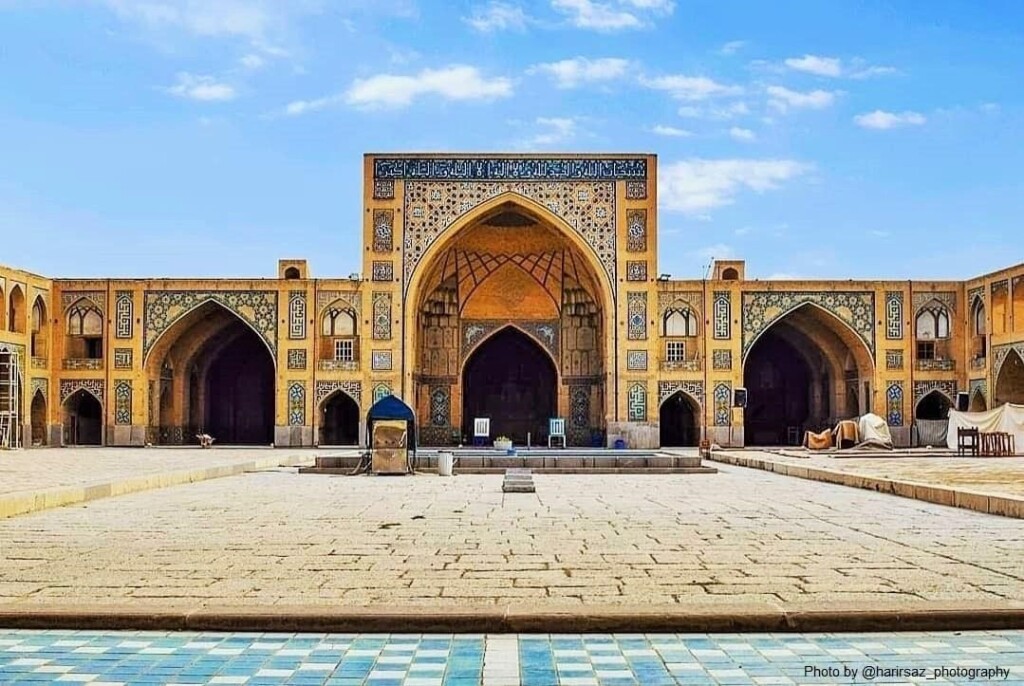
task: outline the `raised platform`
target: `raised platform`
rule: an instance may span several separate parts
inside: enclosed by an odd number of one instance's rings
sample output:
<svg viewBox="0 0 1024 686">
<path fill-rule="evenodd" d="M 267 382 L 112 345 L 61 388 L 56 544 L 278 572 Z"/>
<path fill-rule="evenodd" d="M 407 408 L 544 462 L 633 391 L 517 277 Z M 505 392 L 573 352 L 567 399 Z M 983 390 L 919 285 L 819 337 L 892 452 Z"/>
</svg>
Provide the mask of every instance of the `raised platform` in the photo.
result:
<svg viewBox="0 0 1024 686">
<path fill-rule="evenodd" d="M 702 466 L 700 458 L 695 455 L 676 455 L 647 450 L 616 450 L 581 448 L 557 449 L 540 448 L 520 451 L 515 456 L 490 448 L 464 448 L 451 450 L 455 457 L 455 473 L 502 473 L 507 469 L 530 469 L 540 474 L 610 473 L 716 473 L 716 468 Z M 360 459 L 357 455 L 345 456 L 318 456 L 314 467 L 300 468 L 300 473 L 348 474 L 358 466 Z M 420 449 L 417 454 L 417 471 L 436 472 L 438 449 Z"/>
</svg>

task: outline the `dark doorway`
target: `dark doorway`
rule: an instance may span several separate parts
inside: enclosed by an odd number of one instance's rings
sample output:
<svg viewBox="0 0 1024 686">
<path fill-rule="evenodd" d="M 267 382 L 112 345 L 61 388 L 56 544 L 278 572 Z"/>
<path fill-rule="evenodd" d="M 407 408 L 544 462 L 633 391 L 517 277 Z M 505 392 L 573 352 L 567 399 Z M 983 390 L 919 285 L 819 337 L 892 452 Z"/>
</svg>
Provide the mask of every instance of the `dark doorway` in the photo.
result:
<svg viewBox="0 0 1024 686">
<path fill-rule="evenodd" d="M 359 445 L 359 426 L 360 414 L 358 406 L 355 401 L 344 392 L 338 391 L 323 404 L 320 431 L 320 445 Z"/>
<path fill-rule="evenodd" d="M 993 407 L 997 407 L 1005 403 L 1024 404 L 1024 361 L 1014 349 L 1008 354 L 1003 364 L 996 381 Z"/>
<path fill-rule="evenodd" d="M 216 439 L 218 444 L 269 445 L 273 441 L 275 373 L 273 364 L 268 351 L 261 339 L 244 324 L 237 323 L 245 331 L 217 352 L 210 365 L 206 378 L 205 431 Z"/>
<path fill-rule="evenodd" d="M 34 395 L 30 408 L 31 428 L 31 445 L 36 446 L 46 445 L 46 401 L 41 391 Z"/>
<path fill-rule="evenodd" d="M 491 438 L 504 435 L 519 444 L 525 444 L 529 432 L 533 445 L 546 441 L 549 419 L 556 416 L 557 400 L 556 392 L 557 372 L 549 356 L 536 342 L 515 328 L 508 327 L 494 335 L 476 349 L 465 365 L 463 380 L 463 431 L 468 437 L 473 435 L 473 418 L 488 416 L 491 420 Z"/>
<path fill-rule="evenodd" d="M 945 395 L 938 391 L 932 391 L 923 398 L 918 404 L 915 413 L 915 418 L 919 420 L 947 420 L 952 403 Z"/>
<path fill-rule="evenodd" d="M 747 445 L 786 445 L 793 436 L 802 436 L 809 419 L 812 375 L 806 360 L 793 344 L 770 329 L 759 339 L 750 353 L 744 368 L 744 385 L 748 392 L 748 404 L 745 411 L 745 441 Z"/>
<path fill-rule="evenodd" d="M 695 403 L 682 391 L 678 391 L 662 403 L 660 410 L 660 443 L 662 447 L 686 447 L 697 446 L 699 441 L 699 427 L 697 419 L 699 410 Z"/>
<path fill-rule="evenodd" d="M 99 401 L 91 394 L 83 390 L 79 390 L 65 401 L 65 428 L 66 444 L 79 446 L 92 445 L 102 445 L 102 407 Z"/>
</svg>

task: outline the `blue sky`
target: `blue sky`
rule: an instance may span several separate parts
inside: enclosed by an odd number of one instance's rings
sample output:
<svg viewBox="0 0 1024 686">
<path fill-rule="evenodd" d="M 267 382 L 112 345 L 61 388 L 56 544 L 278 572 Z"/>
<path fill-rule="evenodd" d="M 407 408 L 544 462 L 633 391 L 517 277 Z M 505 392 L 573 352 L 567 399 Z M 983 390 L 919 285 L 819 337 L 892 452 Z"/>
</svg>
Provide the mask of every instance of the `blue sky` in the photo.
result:
<svg viewBox="0 0 1024 686">
<path fill-rule="evenodd" d="M 697 279 L 711 256 L 746 258 L 749 278 L 965 278 L 1024 260 L 1024 73 L 1024 4 L 1009 0 L 828 0 L 538 0 L 528 1 L 353 0 L 0 0 L 0 262 L 55 276 L 273 276 L 278 257 L 306 257 L 315 276 L 344 276 L 360 269 L 362 153 L 374 151 L 594 151 L 655 152 L 660 161 L 660 272 Z"/>
</svg>

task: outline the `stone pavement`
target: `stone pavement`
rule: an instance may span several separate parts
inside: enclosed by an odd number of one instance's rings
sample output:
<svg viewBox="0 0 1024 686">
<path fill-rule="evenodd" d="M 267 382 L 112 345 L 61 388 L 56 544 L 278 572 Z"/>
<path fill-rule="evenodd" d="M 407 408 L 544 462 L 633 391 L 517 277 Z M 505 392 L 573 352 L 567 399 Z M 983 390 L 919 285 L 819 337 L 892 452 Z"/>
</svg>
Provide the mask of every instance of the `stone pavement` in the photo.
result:
<svg viewBox="0 0 1024 686">
<path fill-rule="evenodd" d="M 995 514 L 1024 518 L 1024 457 L 994 458 L 943 456 L 920 457 L 908 452 L 895 451 L 888 457 L 834 457 L 795 449 L 763 451 L 749 450 L 716 450 L 712 459 L 718 462 L 773 471 L 778 473 L 890 493 Z"/>
<path fill-rule="evenodd" d="M 126 493 L 198 481 L 281 465 L 312 464 L 315 454 L 308 450 L 272 450 L 268 448 L 218 448 L 206 450 L 190 448 L 133 449 L 126 448 L 76 448 L 72 449 L 39 449 L 0 452 L 0 518 Z"/>
<path fill-rule="evenodd" d="M 125 496 L 0 521 L 0 605 L 27 610 L 73 605 L 81 608 L 124 607 L 185 610 L 206 607 L 439 608 L 446 613 L 480 606 L 580 611 L 599 606 L 693 608 L 710 606 L 832 607 L 845 603 L 889 610 L 935 600 L 967 608 L 979 604 L 1024 608 L 1024 544 L 1020 521 L 726 465 L 718 475 L 538 475 L 536 494 L 502 494 L 500 475 L 353 477 L 301 475 L 285 471 L 260 472 Z"/>
</svg>

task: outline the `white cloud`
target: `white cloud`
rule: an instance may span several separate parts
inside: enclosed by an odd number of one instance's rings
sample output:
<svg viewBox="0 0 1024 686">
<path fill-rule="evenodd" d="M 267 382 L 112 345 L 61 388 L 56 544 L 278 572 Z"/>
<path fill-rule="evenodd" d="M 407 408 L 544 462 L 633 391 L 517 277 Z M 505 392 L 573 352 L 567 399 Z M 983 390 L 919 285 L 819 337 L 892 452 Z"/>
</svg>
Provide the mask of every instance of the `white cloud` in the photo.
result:
<svg viewBox="0 0 1024 686">
<path fill-rule="evenodd" d="M 842 74 L 842 69 L 841 60 L 837 58 L 816 56 L 814 55 L 804 55 L 803 57 L 797 58 L 789 58 L 784 61 L 785 65 L 791 69 L 820 76 L 837 77 Z"/>
<path fill-rule="evenodd" d="M 553 9 L 567 16 L 569 23 L 577 28 L 607 32 L 630 29 L 639 29 L 650 25 L 650 15 L 670 15 L 674 9 L 674 2 L 670 0 L 617 0 L 616 2 L 599 0 L 550 0 Z"/>
<path fill-rule="evenodd" d="M 737 141 L 749 142 L 756 140 L 756 135 L 752 130 L 738 127 L 732 127 L 729 131 L 730 136 Z"/>
<path fill-rule="evenodd" d="M 214 77 L 205 75 L 195 75 L 185 72 L 177 73 L 177 83 L 173 86 L 166 88 L 167 92 L 175 96 L 200 101 L 228 101 L 234 99 L 237 94 L 233 86 L 222 82 L 218 82 Z"/>
<path fill-rule="evenodd" d="M 678 115 L 685 118 L 697 119 L 720 120 L 728 120 L 743 116 L 750 114 L 750 108 L 744 101 L 737 101 L 724 106 L 713 106 L 701 107 L 690 105 L 681 106 L 677 111 Z"/>
<path fill-rule="evenodd" d="M 656 125 L 650 131 L 655 134 L 668 137 L 688 137 L 692 136 L 692 132 L 675 127 L 663 125 Z"/>
<path fill-rule="evenodd" d="M 770 274 L 765 278 L 768 280 L 786 280 L 790 281 L 797 280 L 802 280 L 800 276 L 792 273 L 782 272 L 778 272 Z"/>
<path fill-rule="evenodd" d="M 871 234 L 877 237 L 881 238 L 885 238 L 891 236 L 890 232 L 883 230 L 879 230 L 875 229 L 870 231 Z"/>
<path fill-rule="evenodd" d="M 258 69 L 262 67 L 266 64 L 265 58 L 255 53 L 251 53 L 242 57 L 239 61 L 243 66 L 249 69 Z"/>
<path fill-rule="evenodd" d="M 544 73 L 553 78 L 559 88 L 572 88 L 582 84 L 613 80 L 623 77 L 627 74 L 631 64 L 629 60 L 618 58 L 606 58 L 590 59 L 583 57 L 577 57 L 556 62 L 539 64 L 531 68 L 528 73 Z"/>
<path fill-rule="evenodd" d="M 838 92 L 833 91 L 817 90 L 806 92 L 795 91 L 779 86 L 769 86 L 766 90 L 770 97 L 769 104 L 775 109 L 781 112 L 786 112 L 789 108 L 800 109 L 823 109 L 832 105 Z"/>
<path fill-rule="evenodd" d="M 489 33 L 506 30 L 525 30 L 530 19 L 521 7 L 508 3 L 494 0 L 485 6 L 479 6 L 474 8 L 471 15 L 462 19 L 474 29 L 483 33 Z"/>
<path fill-rule="evenodd" d="M 577 133 L 577 122 L 574 118 L 562 117 L 538 117 L 535 122 L 541 130 L 528 140 L 527 147 L 548 147 L 561 144 L 574 138 Z"/>
<path fill-rule="evenodd" d="M 903 126 L 918 126 L 926 123 L 926 119 L 922 114 L 911 111 L 907 111 L 900 113 L 893 113 L 880 110 L 855 116 L 854 121 L 859 127 L 880 130 L 885 130 Z"/>
<path fill-rule="evenodd" d="M 324 109 L 344 101 L 342 96 L 335 95 L 322 98 L 310 100 L 299 100 L 289 103 L 285 108 L 283 113 L 287 116 L 297 116 Z"/>
<path fill-rule="evenodd" d="M 512 80 L 503 77 L 485 78 L 476 67 L 465 65 L 452 65 L 441 69 L 425 69 L 414 75 L 379 74 L 368 78 L 355 80 L 345 94 L 345 99 L 348 104 L 359 107 L 402 107 L 410 105 L 416 98 L 428 95 L 436 95 L 444 99 L 457 101 L 490 100 L 512 96 L 513 90 Z"/>
<path fill-rule="evenodd" d="M 659 176 L 659 196 L 662 207 L 667 210 L 699 215 L 715 208 L 731 204 L 743 189 L 761 193 L 779 188 L 781 184 L 805 174 L 812 169 L 811 165 L 789 159 L 726 159 L 714 160 L 693 158 L 661 166 Z"/>
<path fill-rule="evenodd" d="M 743 89 L 738 86 L 725 85 L 717 82 L 710 78 L 701 76 L 668 75 L 652 78 L 642 77 L 640 83 L 648 88 L 668 92 L 673 98 L 689 101 L 700 101 L 712 98 L 731 96 L 735 96 L 743 93 Z"/>
<path fill-rule="evenodd" d="M 784 61 L 785 66 L 792 70 L 820 76 L 833 78 L 844 77 L 854 79 L 864 79 L 898 73 L 896 68 L 889 66 L 870 66 L 863 58 L 855 57 L 845 64 L 841 58 L 817 56 L 808 54 L 798 58 L 789 58 Z"/>
<path fill-rule="evenodd" d="M 745 47 L 747 45 L 747 41 L 739 40 L 731 41 L 724 44 L 719 48 L 718 53 L 725 56 L 730 56 L 735 54 Z"/>
</svg>

